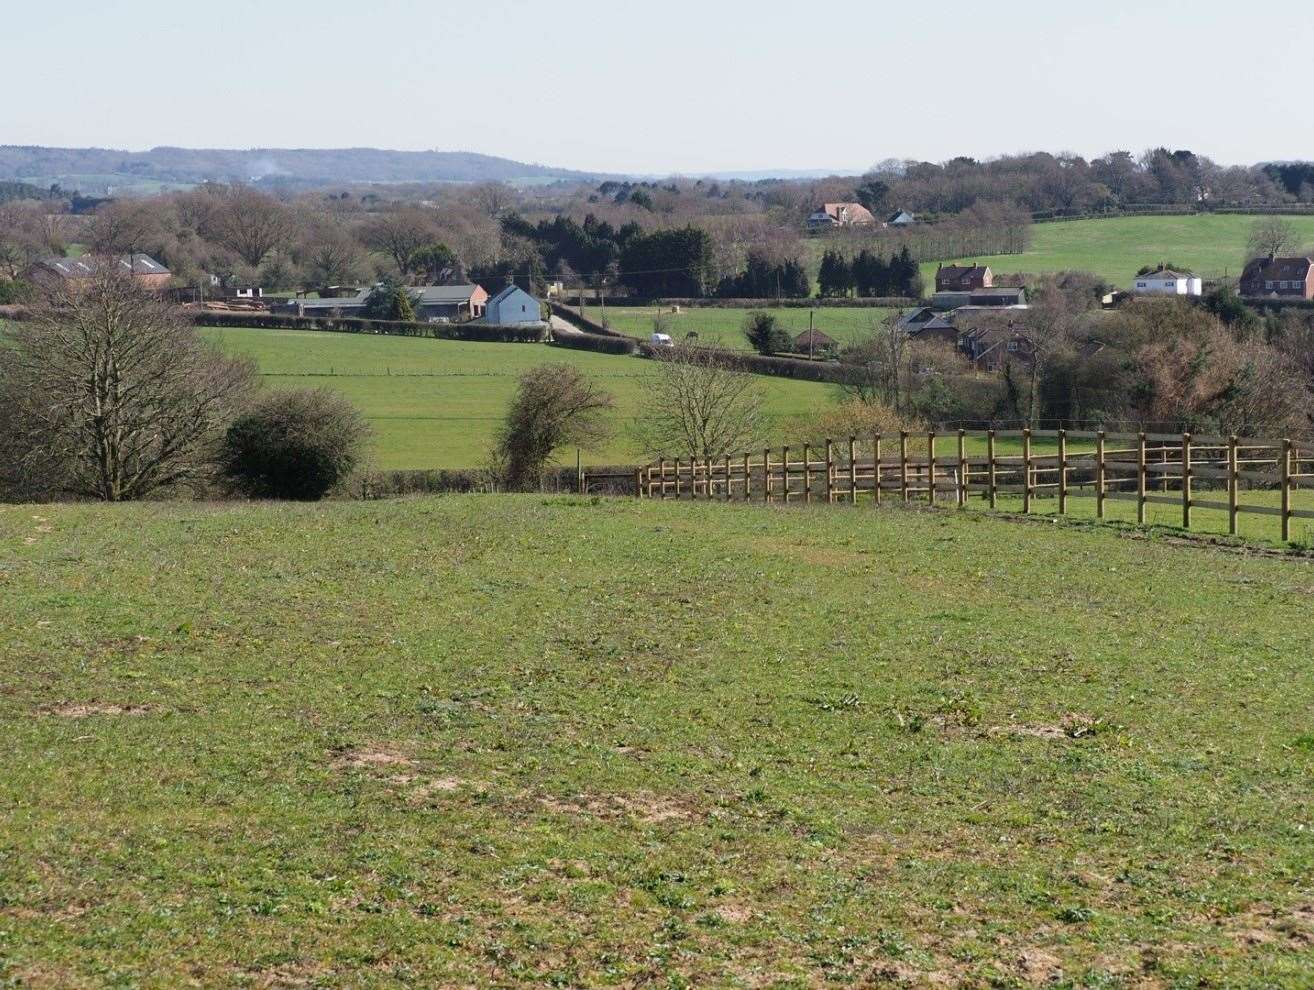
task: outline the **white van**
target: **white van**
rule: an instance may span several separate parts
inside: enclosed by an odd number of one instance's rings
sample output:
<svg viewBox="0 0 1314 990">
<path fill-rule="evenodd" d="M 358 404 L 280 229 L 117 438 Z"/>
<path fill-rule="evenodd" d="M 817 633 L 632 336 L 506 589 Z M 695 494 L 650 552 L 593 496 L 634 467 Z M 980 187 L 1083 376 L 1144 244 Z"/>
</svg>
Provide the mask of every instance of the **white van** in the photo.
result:
<svg viewBox="0 0 1314 990">
<path fill-rule="evenodd" d="M 658 332 L 651 333 L 650 342 L 654 347 L 673 347 L 674 343 L 672 338 L 669 334 Z"/>
</svg>

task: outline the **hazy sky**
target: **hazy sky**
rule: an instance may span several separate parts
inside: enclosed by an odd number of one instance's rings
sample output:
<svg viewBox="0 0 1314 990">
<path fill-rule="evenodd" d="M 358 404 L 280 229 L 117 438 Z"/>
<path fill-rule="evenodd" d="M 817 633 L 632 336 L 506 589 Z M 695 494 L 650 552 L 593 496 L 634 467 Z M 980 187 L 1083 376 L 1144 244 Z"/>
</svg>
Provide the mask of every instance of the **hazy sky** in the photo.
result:
<svg viewBox="0 0 1314 990">
<path fill-rule="evenodd" d="M 1114 148 L 1187 147 L 1227 164 L 1314 155 L 1305 96 L 1314 20 L 1304 4 L 1267 4 L 1259 21 L 1247 5 L 1217 0 L 1178 5 L 1017 0 L 882 3 L 877 0 L 815 0 L 803 3 L 675 0 L 644 4 L 596 0 L 449 2 L 445 0 L 111 0 L 66 0 L 58 5 L 17 4 L 3 16 L 0 80 L 0 144 L 116 147 L 373 147 L 472 151 L 589 170 L 656 172 L 776 168 L 860 169 L 887 157 L 935 160 L 1037 149 L 1095 155 Z"/>
</svg>

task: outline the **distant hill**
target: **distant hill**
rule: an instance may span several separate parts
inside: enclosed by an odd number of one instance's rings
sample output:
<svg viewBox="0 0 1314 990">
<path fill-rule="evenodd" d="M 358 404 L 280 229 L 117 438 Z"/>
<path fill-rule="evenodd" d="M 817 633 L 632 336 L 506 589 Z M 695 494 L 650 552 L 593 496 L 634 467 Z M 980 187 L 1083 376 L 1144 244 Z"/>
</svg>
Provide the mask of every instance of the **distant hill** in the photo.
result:
<svg viewBox="0 0 1314 990">
<path fill-rule="evenodd" d="M 190 184 L 208 181 L 283 182 L 319 185 L 341 183 L 464 182 L 540 182 L 558 180 L 589 180 L 597 175 L 468 152 L 383 150 L 370 148 L 326 149 L 194 149 L 159 147 L 141 153 L 109 149 L 0 145 L 0 180 L 28 180 L 77 186 L 88 192 L 115 185 L 148 187 L 155 185 Z"/>
</svg>

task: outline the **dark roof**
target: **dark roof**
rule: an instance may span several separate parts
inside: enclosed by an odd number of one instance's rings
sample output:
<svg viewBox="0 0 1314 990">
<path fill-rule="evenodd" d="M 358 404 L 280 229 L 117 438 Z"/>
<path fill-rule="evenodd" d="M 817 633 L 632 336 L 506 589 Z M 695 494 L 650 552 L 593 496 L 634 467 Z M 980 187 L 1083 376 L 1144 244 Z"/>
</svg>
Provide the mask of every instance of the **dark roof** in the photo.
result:
<svg viewBox="0 0 1314 990">
<path fill-rule="evenodd" d="M 522 292 L 525 291 L 515 284 L 511 284 L 506 286 L 489 300 L 489 305 L 500 302 L 517 291 Z M 529 295 L 528 292 L 523 294 Z"/>
<path fill-rule="evenodd" d="M 828 347 L 837 345 L 837 341 L 820 330 L 813 329 L 799 334 L 795 339 L 795 349 L 803 349 L 809 347 Z"/>
<path fill-rule="evenodd" d="M 956 278 L 961 278 L 979 272 L 982 274 L 989 270 L 988 266 L 978 265 L 975 264 L 964 266 L 953 264 L 937 268 L 937 274 L 942 274 Z"/>
<path fill-rule="evenodd" d="M 1245 279 L 1273 280 L 1306 279 L 1312 263 L 1309 257 L 1263 257 L 1254 259 L 1247 263 L 1242 276 Z"/>
<path fill-rule="evenodd" d="M 52 257 L 41 260 L 38 264 L 53 271 L 62 277 L 71 279 L 91 277 L 107 259 L 95 256 L 83 256 L 78 258 Z M 113 259 L 118 266 L 136 275 L 168 275 L 172 273 L 165 266 L 144 253 L 121 256 Z"/>
</svg>

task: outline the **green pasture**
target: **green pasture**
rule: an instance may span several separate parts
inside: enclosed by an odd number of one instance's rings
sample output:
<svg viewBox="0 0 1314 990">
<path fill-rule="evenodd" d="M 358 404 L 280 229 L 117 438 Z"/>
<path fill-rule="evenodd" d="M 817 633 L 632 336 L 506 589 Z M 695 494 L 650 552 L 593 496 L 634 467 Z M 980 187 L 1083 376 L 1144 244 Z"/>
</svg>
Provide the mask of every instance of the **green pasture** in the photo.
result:
<svg viewBox="0 0 1314 990">
<path fill-rule="evenodd" d="M 1245 262 L 1246 246 L 1252 228 L 1262 217 L 1233 214 L 1127 217 L 1034 224 L 1031 248 L 1021 255 L 986 256 L 959 260 L 988 264 L 997 272 L 1037 272 L 1079 270 L 1094 272 L 1119 288 L 1129 288 L 1138 268 L 1166 261 L 1185 266 L 1205 278 L 1238 277 Z M 1314 246 L 1314 216 L 1281 217 L 1299 232 L 1303 247 Z M 935 261 L 922 266 L 929 291 L 934 286 Z"/>
<path fill-rule="evenodd" d="M 690 333 L 696 333 L 698 341 L 745 350 L 751 349 L 743 334 L 744 322 L 752 310 L 708 306 L 682 307 L 680 313 L 673 313 L 670 307 L 629 307 L 608 305 L 606 309 L 606 320 L 614 330 L 645 339 L 655 330 L 659 317 L 664 324 L 663 330 L 677 340 L 685 339 Z M 820 307 L 813 309 L 786 307 L 769 307 L 762 310 L 775 316 L 793 338 L 808 330 L 809 324 L 843 344 L 852 343 L 871 334 L 893 310 L 883 308 L 854 308 Z M 603 312 L 598 306 L 587 306 L 585 312 L 591 319 L 600 320 Z"/>
<path fill-rule="evenodd" d="M 330 387 L 343 393 L 361 409 L 375 432 L 373 464 L 380 469 L 463 468 L 481 466 L 521 371 L 545 363 L 565 362 L 577 366 L 604 385 L 616 397 L 619 435 L 605 448 L 583 454 L 587 463 L 631 463 L 642 458 L 625 430 L 636 417 L 652 367 L 646 360 L 530 344 L 479 343 L 371 335 L 245 328 L 209 329 L 202 332 L 227 350 L 253 357 L 265 382 L 274 387 Z M 769 419 L 780 421 L 834 401 L 833 386 L 763 377 Z"/>
<path fill-rule="evenodd" d="M 1110 528 L 1016 523 L 978 513 L 730 505 L 529 496 L 448 497 L 377 502 L 0 506 L 0 711 L 7 753 L 0 785 L 0 985 L 16 987 L 805 987 L 1308 988 L 1314 941 L 1314 671 L 1309 662 L 1310 564 L 1122 537 Z"/>
</svg>

